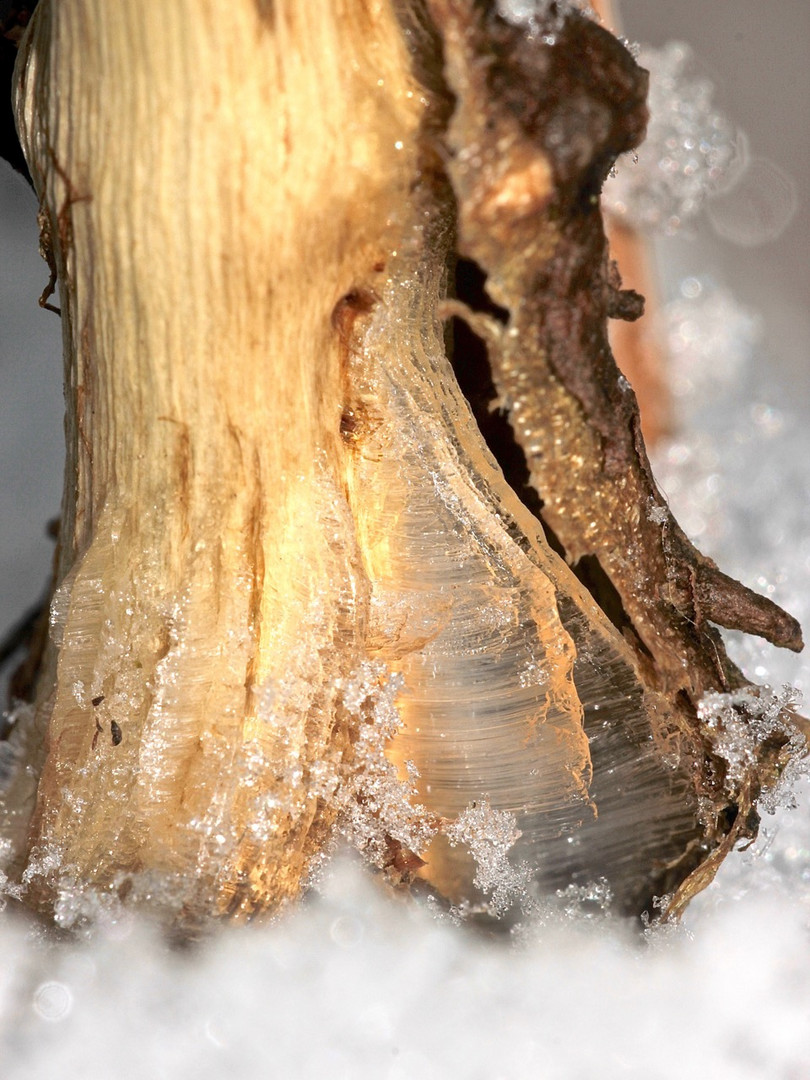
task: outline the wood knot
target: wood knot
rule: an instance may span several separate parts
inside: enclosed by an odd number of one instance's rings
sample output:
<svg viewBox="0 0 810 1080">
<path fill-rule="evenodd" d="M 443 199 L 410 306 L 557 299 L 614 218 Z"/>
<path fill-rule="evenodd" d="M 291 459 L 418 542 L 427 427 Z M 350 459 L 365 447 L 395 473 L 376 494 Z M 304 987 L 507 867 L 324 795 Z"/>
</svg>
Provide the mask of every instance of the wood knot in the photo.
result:
<svg viewBox="0 0 810 1080">
<path fill-rule="evenodd" d="M 334 306 L 331 316 L 331 325 L 340 337 L 342 343 L 346 344 L 351 336 L 355 320 L 360 316 L 369 314 L 378 300 L 378 296 L 368 289 L 359 287 L 351 290 L 342 296 Z"/>
</svg>

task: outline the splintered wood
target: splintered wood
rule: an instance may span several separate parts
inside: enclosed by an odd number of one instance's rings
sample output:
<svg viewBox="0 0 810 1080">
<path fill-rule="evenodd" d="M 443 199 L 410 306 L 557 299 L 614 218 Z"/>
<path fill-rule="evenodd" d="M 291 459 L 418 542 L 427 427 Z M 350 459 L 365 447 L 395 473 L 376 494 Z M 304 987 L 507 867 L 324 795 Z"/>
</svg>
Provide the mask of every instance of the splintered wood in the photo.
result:
<svg viewBox="0 0 810 1080">
<path fill-rule="evenodd" d="M 643 301 L 614 280 L 602 228 L 598 190 L 614 159 L 644 136 L 646 76 L 610 32 L 571 11 L 550 43 L 471 0 L 232 2 L 225 22 L 214 0 L 147 1 L 111 11 L 101 0 L 41 0 L 18 64 L 17 113 L 58 276 L 65 345 L 68 456 L 57 576 L 31 722 L 18 724 L 20 769 L 5 795 L 4 829 L 28 903 L 47 910 L 80 893 L 105 902 L 149 903 L 187 927 L 214 913 L 244 918 L 297 896 L 312 868 L 343 833 L 396 881 L 420 880 L 449 901 L 492 913 L 481 835 L 504 865 L 529 867 L 517 905 L 541 891 L 607 878 L 619 911 L 639 913 L 664 892 L 688 900 L 733 841 L 756 832 L 755 796 L 775 781 L 793 749 L 789 717 L 758 746 L 748 770 L 730 786 L 725 761 L 696 712 L 701 695 L 742 685 L 711 622 L 749 630 L 794 649 L 802 642 L 794 620 L 728 578 L 692 548 L 667 510 L 647 465 L 633 392 L 611 359 L 607 319 L 637 317 Z M 460 388 L 475 364 L 486 392 L 464 395 Z M 493 406 L 502 420 L 496 437 L 484 439 Z"/>
</svg>

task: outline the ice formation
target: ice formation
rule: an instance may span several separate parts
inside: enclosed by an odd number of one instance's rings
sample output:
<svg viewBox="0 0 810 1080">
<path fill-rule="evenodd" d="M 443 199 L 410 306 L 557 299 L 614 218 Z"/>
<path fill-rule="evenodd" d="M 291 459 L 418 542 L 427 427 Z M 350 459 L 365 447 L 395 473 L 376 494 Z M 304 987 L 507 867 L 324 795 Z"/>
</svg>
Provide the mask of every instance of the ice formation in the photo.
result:
<svg viewBox="0 0 810 1080">
<path fill-rule="evenodd" d="M 433 918 L 422 906 L 397 904 L 349 860 L 331 863 L 305 907 L 271 927 L 224 930 L 195 950 L 172 951 L 151 924 L 126 912 L 97 912 L 94 931 L 84 940 L 56 941 L 9 906 L 0 916 L 0 1046 L 7 1080 L 79 1073 L 92 1079 L 120 1072 L 125 1060 L 129 1076 L 197 1080 L 265 1070 L 269 1060 L 283 1074 L 305 1077 L 445 1077 L 595 1076 L 623 1080 L 630 1074 L 678 1080 L 686 1071 L 736 1080 L 800 1077 L 810 1056 L 807 923 L 810 906 L 810 838 L 807 779 L 799 779 L 794 792 L 802 809 L 777 808 L 754 848 L 729 858 L 712 889 L 694 901 L 680 934 L 655 930 L 641 943 L 600 912 L 605 893 L 596 886 L 567 889 L 554 918 L 546 907 L 521 934 L 492 945 Z M 681 515 L 691 501 L 703 508 L 696 527 L 714 554 L 733 561 L 739 573 L 767 575 L 806 622 L 809 617 L 808 429 L 791 404 L 787 388 L 775 385 L 747 333 L 731 334 L 739 350 L 730 365 L 718 323 L 751 327 L 751 313 L 733 313 L 731 296 L 707 305 L 708 280 L 691 276 L 676 284 L 670 327 L 682 346 L 673 358 L 683 425 L 681 438 L 660 450 L 657 466 Z M 809 686 L 806 659 L 748 642 L 741 657 L 755 680 Z M 693 378 L 698 354 L 703 372 L 717 375 L 712 390 Z M 366 699 L 369 672 L 360 672 L 354 685 L 361 702 Z M 751 987 L 752 1003 L 741 1009 L 740 987 Z"/>
</svg>

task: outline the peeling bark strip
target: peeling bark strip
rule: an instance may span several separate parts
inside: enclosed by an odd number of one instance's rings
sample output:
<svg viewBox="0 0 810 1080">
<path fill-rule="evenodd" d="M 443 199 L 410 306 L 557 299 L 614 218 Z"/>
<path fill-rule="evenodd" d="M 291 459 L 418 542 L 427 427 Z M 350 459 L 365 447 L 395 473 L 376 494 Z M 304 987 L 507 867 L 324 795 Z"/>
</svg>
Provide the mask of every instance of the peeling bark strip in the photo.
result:
<svg viewBox="0 0 810 1080">
<path fill-rule="evenodd" d="M 229 5 L 226 35 L 216 0 L 149 1 L 110 10 L 101 0 L 41 0 L 18 65 L 17 115 L 59 281 L 65 347 L 68 457 L 56 585 L 33 719 L 12 732 L 21 767 L 3 794 L 3 835 L 13 842 L 28 902 L 46 909 L 81 910 L 81 896 L 155 905 L 186 926 L 215 913 L 243 919 L 293 898 L 339 828 L 397 883 L 419 877 L 448 900 L 500 913 L 505 898 L 608 878 L 620 911 L 642 912 L 657 894 L 677 891 L 675 909 L 706 883 L 726 850 L 756 829 L 753 803 L 796 749 L 789 723 L 770 719 L 741 767 L 724 759 L 717 729 L 696 720 L 700 695 L 741 685 L 709 621 L 742 626 L 796 648 L 801 635 L 789 616 L 730 580 L 690 547 L 653 486 L 632 393 L 616 372 L 606 339 L 607 316 L 637 317 L 642 302 L 610 273 L 597 197 L 614 155 L 636 144 L 645 127 L 645 77 L 616 39 L 580 15 L 569 16 L 552 47 L 471 1 L 241 0 Z M 452 360 L 471 396 L 465 401 L 444 349 L 441 318 L 466 319 Z M 472 856 L 499 843 L 500 884 Z M 482 423 L 494 394 L 512 426 Z M 520 832 L 511 857 L 530 871 L 510 869 L 503 846 Z"/>
<path fill-rule="evenodd" d="M 459 205 L 459 252 L 483 267 L 490 297 L 510 315 L 506 327 L 492 325 L 490 340 L 496 384 L 530 466 L 535 486 L 547 505 L 546 518 L 573 561 L 595 554 L 604 562 L 648 650 L 666 673 L 669 641 L 677 641 L 675 667 L 682 668 L 682 641 L 689 643 L 693 697 L 725 677 L 733 686 L 737 677 L 718 663 L 698 641 L 708 622 L 757 634 L 782 647 L 802 649 L 799 624 L 770 601 L 728 578 L 688 543 L 656 488 L 639 433 L 638 411 L 632 390 L 619 375 L 606 338 L 608 318 L 636 319 L 643 299 L 616 286 L 608 259 L 598 194 L 615 157 L 640 143 L 646 122 L 646 74 L 613 36 L 580 14 L 572 13 L 552 46 L 493 14 L 473 16 L 464 2 L 431 0 L 431 7 L 444 29 L 448 81 L 459 99 L 447 137 L 453 155 L 449 168 Z M 546 175 L 551 182 L 532 186 L 534 178 Z"/>
<path fill-rule="evenodd" d="M 458 251 L 482 268 L 488 296 L 508 317 L 487 321 L 486 338 L 498 405 L 506 412 L 542 506 L 541 517 L 571 563 L 580 568 L 592 558 L 600 573 L 584 570 L 581 576 L 606 611 L 613 593 L 621 604 L 619 627 L 634 650 L 647 682 L 683 707 L 683 721 L 711 760 L 713 747 L 696 722 L 694 708 L 707 690 L 738 688 L 745 680 L 726 657 L 720 637 L 708 623 L 753 633 L 798 652 L 803 646 L 799 623 L 770 601 L 730 578 L 692 546 L 672 516 L 653 479 L 642 440 L 636 398 L 614 363 L 607 335 L 608 318 L 632 320 L 640 315 L 642 298 L 621 289 L 609 257 L 597 194 L 616 157 L 638 145 L 645 129 L 647 75 L 612 35 L 579 13 L 570 13 L 552 45 L 542 43 L 541 32 L 510 25 L 489 7 L 458 0 L 428 0 L 444 41 L 446 78 L 457 103 L 446 134 L 450 176 L 458 204 Z M 715 794 L 710 764 L 697 784 L 700 795 Z M 481 325 L 481 316 L 469 311 L 470 326 Z"/>
</svg>

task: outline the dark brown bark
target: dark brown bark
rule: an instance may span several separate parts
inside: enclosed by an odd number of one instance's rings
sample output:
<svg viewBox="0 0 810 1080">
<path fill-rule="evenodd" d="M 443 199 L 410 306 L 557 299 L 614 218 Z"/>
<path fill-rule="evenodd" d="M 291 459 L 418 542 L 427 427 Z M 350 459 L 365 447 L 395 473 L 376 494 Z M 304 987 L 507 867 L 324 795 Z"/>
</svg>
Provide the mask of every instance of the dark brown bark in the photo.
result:
<svg viewBox="0 0 810 1080">
<path fill-rule="evenodd" d="M 721 810 L 723 768 L 697 718 L 697 705 L 705 692 L 738 689 L 746 681 L 727 656 L 714 624 L 761 636 L 796 652 L 803 646 L 799 623 L 769 600 L 728 577 L 692 545 L 674 519 L 652 475 L 643 441 L 635 394 L 616 366 L 608 341 L 608 319 L 637 319 L 643 298 L 624 289 L 610 259 L 600 207 L 600 188 L 617 156 L 638 145 L 645 131 L 647 75 L 615 37 L 581 14 L 571 13 L 545 44 L 543 22 L 530 28 L 508 24 L 490 5 L 454 0 L 430 0 L 429 7 L 444 40 L 446 78 L 455 108 L 442 142 L 457 205 L 457 250 L 464 269 L 457 300 L 446 311 L 469 327 L 456 332 L 455 367 L 464 386 L 467 358 L 478 372 L 471 397 L 483 431 L 514 488 L 543 522 L 550 539 L 634 649 L 648 684 L 665 694 L 679 709 L 684 743 L 695 756 L 698 793 L 718 802 L 717 835 L 751 835 L 756 821 L 746 813 L 756 793 L 749 783 L 726 810 Z M 782 747 L 763 749 L 762 776 L 777 768 Z M 552 176 L 547 194 L 539 180 L 544 162 Z"/>
</svg>

